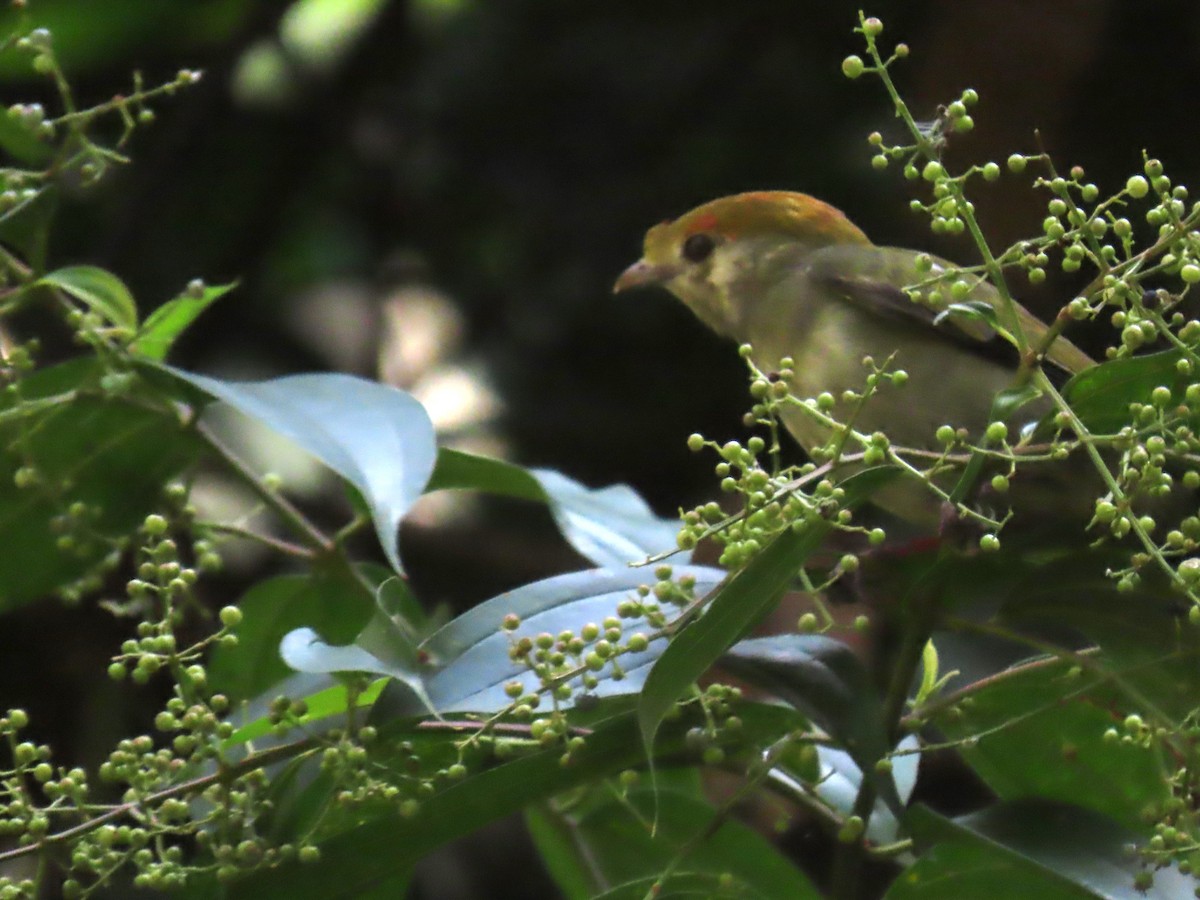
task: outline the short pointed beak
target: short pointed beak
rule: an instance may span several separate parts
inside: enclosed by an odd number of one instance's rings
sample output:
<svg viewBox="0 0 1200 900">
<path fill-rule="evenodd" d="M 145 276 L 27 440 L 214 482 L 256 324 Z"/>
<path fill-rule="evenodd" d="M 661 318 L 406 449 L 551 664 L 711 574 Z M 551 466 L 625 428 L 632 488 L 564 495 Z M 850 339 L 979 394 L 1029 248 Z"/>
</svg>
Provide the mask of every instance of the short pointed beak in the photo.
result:
<svg viewBox="0 0 1200 900">
<path fill-rule="evenodd" d="M 651 285 L 661 285 L 672 279 L 678 272 L 672 267 L 668 265 L 658 265 L 652 264 L 643 259 L 633 264 L 622 273 L 614 284 L 613 293 L 619 293 L 633 288 Z"/>
</svg>

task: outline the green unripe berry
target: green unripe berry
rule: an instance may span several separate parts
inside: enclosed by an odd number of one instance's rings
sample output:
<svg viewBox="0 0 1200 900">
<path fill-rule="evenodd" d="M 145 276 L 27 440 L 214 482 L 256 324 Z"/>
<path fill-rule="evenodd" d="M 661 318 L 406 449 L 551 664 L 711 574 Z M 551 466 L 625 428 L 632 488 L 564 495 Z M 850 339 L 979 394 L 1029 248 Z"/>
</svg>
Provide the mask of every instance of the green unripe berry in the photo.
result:
<svg viewBox="0 0 1200 900">
<path fill-rule="evenodd" d="M 925 166 L 922 171 L 922 177 L 926 180 L 932 182 L 937 181 L 946 175 L 945 170 L 941 163 L 935 160 L 931 160 Z"/>
<path fill-rule="evenodd" d="M 1144 198 L 1147 194 L 1149 189 L 1149 185 L 1146 179 L 1139 175 L 1134 175 L 1127 180 L 1126 187 L 1126 191 L 1135 199 L 1139 199 Z"/>
<path fill-rule="evenodd" d="M 862 59 L 856 55 L 849 55 L 842 62 L 842 71 L 845 77 L 852 80 L 856 79 L 864 73 L 866 67 Z"/>
<path fill-rule="evenodd" d="M 1010 171 L 1015 174 L 1020 174 L 1025 170 L 1027 162 L 1026 158 L 1019 154 L 1012 154 L 1007 160 L 1007 166 Z"/>
</svg>

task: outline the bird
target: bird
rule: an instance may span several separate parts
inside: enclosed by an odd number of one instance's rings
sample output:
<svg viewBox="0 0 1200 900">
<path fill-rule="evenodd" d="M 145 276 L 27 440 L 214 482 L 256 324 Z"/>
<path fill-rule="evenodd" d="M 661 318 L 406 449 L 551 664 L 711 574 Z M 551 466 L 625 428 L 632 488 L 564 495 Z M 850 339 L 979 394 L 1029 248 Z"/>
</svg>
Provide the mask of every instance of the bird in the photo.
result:
<svg viewBox="0 0 1200 900">
<path fill-rule="evenodd" d="M 994 396 L 1018 383 L 1021 357 L 978 310 L 990 307 L 994 322 L 1010 334 L 1021 328 L 1031 346 L 1039 346 L 1049 327 L 1017 302 L 1006 304 L 993 284 L 939 257 L 913 250 L 878 246 L 838 208 L 800 192 L 773 190 L 741 193 L 713 200 L 647 230 L 642 257 L 617 278 L 614 293 L 658 285 L 674 295 L 714 332 L 749 347 L 750 358 L 762 373 L 784 373 L 791 395 L 802 400 L 826 395 L 822 408 L 832 418 L 866 434 L 883 432 L 893 446 L 936 452 L 945 447 L 935 435 L 946 424 L 980 440 L 990 424 Z M 906 484 L 884 485 L 871 502 L 907 522 L 931 526 L 945 517 L 944 501 L 912 479 Z M 806 452 L 828 444 L 833 435 L 829 425 L 792 402 L 782 406 L 780 420 Z M 1096 364 L 1086 353 L 1060 334 L 1044 352 L 1044 362 L 1070 375 Z M 902 387 L 887 383 L 862 404 L 846 392 L 862 392 L 873 366 L 906 372 Z M 1045 398 L 1019 410 L 1022 416 L 1035 419 L 1051 408 Z M 953 486 L 956 476 L 947 475 L 940 484 Z M 966 282 L 952 292 L 953 281 Z"/>
</svg>

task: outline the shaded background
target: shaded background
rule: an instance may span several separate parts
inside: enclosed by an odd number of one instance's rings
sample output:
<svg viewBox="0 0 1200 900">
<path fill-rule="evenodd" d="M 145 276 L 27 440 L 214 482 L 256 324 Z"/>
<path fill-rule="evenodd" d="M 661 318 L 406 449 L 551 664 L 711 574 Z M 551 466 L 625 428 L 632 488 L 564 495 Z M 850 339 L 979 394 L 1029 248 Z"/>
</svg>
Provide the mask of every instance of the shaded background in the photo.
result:
<svg viewBox="0 0 1200 900">
<path fill-rule="evenodd" d="M 385 377 L 425 399 L 448 441 L 529 464 L 552 466 L 590 484 L 629 482 L 666 514 L 714 494 L 711 461 L 688 453 L 684 438 L 696 429 L 721 441 L 739 433 L 746 386 L 737 357 L 663 294 L 611 297 L 611 281 L 638 256 L 644 228 L 718 195 L 752 188 L 807 190 L 843 209 L 878 242 L 926 248 L 967 263 L 974 259 L 966 240 L 935 239 L 906 206 L 911 188 L 896 170 L 874 172 L 865 135 L 901 136 L 877 80 L 845 81 L 839 61 L 862 46 L 853 29 L 858 2 L 578 0 L 295 0 L 29 0 L 31 23 L 48 27 L 84 105 L 125 89 L 135 68 L 152 84 L 184 66 L 205 70 L 202 83 L 157 106 L 158 120 L 133 138 L 133 165 L 114 170 L 99 187 L 65 198 L 50 250 L 50 266 L 90 261 L 126 279 L 145 312 L 193 279 L 242 281 L 182 342 L 173 361 L 206 373 L 254 377 L 325 368 Z M 1141 148 L 1163 159 L 1175 183 L 1193 181 L 1200 5 L 1184 3 L 879 0 L 865 10 L 885 20 L 885 46 L 904 39 L 913 54 L 893 72 L 917 116 L 930 117 L 968 86 L 980 92 L 974 133 L 951 140 L 951 163 L 978 162 L 1036 150 L 1035 128 L 1063 170 L 1080 163 L 1103 189 L 1114 189 L 1141 165 Z M 407 527 L 406 556 L 422 596 L 460 608 L 497 591 L 573 564 L 539 512 L 506 506 L 425 510 Z M 86 762 L 125 727 L 86 683 L 115 642 L 113 623 L 48 603 L 12 617 L 5 642 L 18 647 L 32 634 L 60 628 L 67 645 L 56 660 L 34 662 L 3 651 L 0 700 L 34 707 Z M 1045 199 L 1008 174 L 975 198 L 988 236 L 1000 245 L 1040 229 Z M 7 102 L 51 99 L 19 54 L 0 57 Z M 253 557 L 210 586 L 214 606 L 230 602 L 263 571 Z M 1073 294 L 1070 278 L 1052 276 L 1028 303 L 1052 309 Z M 317 484 L 307 499 L 335 519 L 339 500 Z"/>
</svg>

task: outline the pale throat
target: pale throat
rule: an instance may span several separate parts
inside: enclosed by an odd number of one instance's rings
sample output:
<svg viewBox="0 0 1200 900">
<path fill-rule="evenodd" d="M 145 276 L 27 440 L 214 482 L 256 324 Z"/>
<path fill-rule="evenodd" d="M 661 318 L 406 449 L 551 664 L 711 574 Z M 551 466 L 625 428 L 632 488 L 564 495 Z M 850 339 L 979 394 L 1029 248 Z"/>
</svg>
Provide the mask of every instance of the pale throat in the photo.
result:
<svg viewBox="0 0 1200 900">
<path fill-rule="evenodd" d="M 745 238 L 727 243 L 717 248 L 703 271 L 694 271 L 682 277 L 673 290 L 706 325 L 718 333 L 741 343 L 750 340 L 751 322 L 755 317 L 756 308 L 771 293 L 770 289 L 800 266 L 811 248 L 792 240 L 781 241 L 775 234 L 758 238 Z"/>
</svg>

